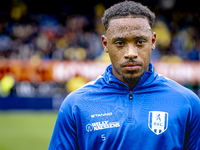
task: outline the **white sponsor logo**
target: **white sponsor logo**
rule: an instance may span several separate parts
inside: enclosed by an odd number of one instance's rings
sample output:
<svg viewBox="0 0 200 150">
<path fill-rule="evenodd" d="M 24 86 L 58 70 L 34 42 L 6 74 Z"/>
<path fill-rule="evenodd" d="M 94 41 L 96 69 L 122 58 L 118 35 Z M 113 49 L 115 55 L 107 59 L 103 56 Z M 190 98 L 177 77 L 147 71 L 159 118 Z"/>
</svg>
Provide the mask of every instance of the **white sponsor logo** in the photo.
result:
<svg viewBox="0 0 200 150">
<path fill-rule="evenodd" d="M 91 115 L 91 118 L 100 117 L 107 116 L 111 116 L 112 114 L 112 112 L 108 112 L 110 113 L 99 114 L 95 114 Z"/>
<path fill-rule="evenodd" d="M 99 130 L 111 128 L 121 127 L 120 126 L 119 122 L 113 122 L 103 121 L 101 122 L 96 122 L 91 124 L 87 124 L 86 126 L 86 130 L 89 132 Z"/>
<path fill-rule="evenodd" d="M 151 131 L 152 131 L 157 135 L 158 135 L 166 131 L 168 127 L 168 114 L 167 112 L 157 111 L 151 111 L 149 112 L 148 125 L 149 127 Z"/>
</svg>

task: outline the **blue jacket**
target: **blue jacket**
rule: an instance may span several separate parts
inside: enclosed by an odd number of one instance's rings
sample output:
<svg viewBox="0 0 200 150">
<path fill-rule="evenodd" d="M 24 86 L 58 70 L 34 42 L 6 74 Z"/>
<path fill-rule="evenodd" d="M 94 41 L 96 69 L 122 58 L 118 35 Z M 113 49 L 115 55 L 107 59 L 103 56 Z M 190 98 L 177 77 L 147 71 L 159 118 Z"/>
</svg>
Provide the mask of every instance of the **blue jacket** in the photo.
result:
<svg viewBox="0 0 200 150">
<path fill-rule="evenodd" d="M 184 149 L 195 150 L 200 150 L 200 100 L 194 93 L 177 83 L 158 74 L 154 71 L 154 67 L 151 62 L 149 66 L 150 71 L 145 72 L 141 80 L 131 92 L 128 86 L 121 82 L 116 77 L 112 75 L 112 65 L 108 66 L 104 74 L 95 80 L 90 82 L 83 87 L 69 94 L 62 104 L 60 109 L 58 115 L 51 141 L 49 146 L 49 150 L 72 150 L 76 149 L 87 150 L 173 150 L 180 150 Z"/>
</svg>

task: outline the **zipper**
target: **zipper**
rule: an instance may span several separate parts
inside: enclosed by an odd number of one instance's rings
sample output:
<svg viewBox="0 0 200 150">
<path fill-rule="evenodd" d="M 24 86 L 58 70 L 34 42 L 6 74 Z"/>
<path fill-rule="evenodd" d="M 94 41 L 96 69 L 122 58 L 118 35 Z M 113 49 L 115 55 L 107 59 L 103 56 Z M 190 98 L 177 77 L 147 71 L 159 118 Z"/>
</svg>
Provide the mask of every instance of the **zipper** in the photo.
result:
<svg viewBox="0 0 200 150">
<path fill-rule="evenodd" d="M 133 96 L 132 95 L 132 91 L 130 91 L 129 94 L 129 108 L 128 121 L 131 121 L 132 119 L 132 102 Z"/>
</svg>

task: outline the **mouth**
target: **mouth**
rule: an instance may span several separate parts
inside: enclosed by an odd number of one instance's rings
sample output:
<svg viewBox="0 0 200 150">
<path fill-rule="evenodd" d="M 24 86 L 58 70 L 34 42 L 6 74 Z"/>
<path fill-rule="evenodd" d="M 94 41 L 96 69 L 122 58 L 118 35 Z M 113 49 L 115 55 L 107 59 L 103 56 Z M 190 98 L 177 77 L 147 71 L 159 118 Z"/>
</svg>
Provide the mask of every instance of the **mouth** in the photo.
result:
<svg viewBox="0 0 200 150">
<path fill-rule="evenodd" d="M 121 66 L 124 68 L 128 71 L 133 71 L 138 70 L 141 66 L 141 64 L 140 63 L 131 62 L 127 63 L 126 63 Z"/>
</svg>

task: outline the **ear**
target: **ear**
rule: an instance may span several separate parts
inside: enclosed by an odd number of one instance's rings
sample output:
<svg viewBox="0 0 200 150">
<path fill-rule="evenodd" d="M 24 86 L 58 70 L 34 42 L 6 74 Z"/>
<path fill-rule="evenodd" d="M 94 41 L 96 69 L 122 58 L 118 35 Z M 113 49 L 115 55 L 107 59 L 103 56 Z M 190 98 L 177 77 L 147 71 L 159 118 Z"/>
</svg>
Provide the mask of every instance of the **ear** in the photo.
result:
<svg viewBox="0 0 200 150">
<path fill-rule="evenodd" d="M 102 38 L 102 42 L 104 49 L 105 52 L 108 53 L 107 42 L 107 37 L 104 35 L 102 35 L 101 40 Z"/>
<path fill-rule="evenodd" d="M 152 50 L 154 50 L 156 46 L 156 33 L 154 31 L 152 34 Z"/>
</svg>

